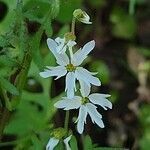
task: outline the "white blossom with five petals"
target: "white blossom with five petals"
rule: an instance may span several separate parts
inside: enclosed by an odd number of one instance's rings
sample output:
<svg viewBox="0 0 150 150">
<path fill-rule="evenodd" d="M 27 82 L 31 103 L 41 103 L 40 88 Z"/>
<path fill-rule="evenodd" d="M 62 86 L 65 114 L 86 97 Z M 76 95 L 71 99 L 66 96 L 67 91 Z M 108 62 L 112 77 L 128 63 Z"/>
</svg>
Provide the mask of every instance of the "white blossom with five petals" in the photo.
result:
<svg viewBox="0 0 150 150">
<path fill-rule="evenodd" d="M 71 99 L 67 98 L 68 97 L 63 97 L 63 99 L 59 101 L 54 104 L 55 107 L 65 109 L 63 110 L 79 109 L 79 114 L 77 120 L 76 119 L 77 125 L 77 129 L 80 134 L 82 134 L 84 129 L 84 125 L 86 122 L 86 118 L 89 113 L 91 119 L 93 123 L 96 123 L 99 127 L 104 128 L 104 124 L 102 120 L 102 116 L 97 110 L 97 106 L 94 105 L 98 105 L 102 107 L 106 110 L 108 108 L 112 109 L 112 103 L 108 100 L 106 99 L 111 96 L 107 94 L 102 94 L 96 93 L 90 94 L 90 90 L 89 86 L 86 85 L 85 82 L 81 81 L 81 83 L 84 88 L 80 89 L 81 93 L 82 96 L 75 96 Z"/>
<path fill-rule="evenodd" d="M 42 72 L 40 72 L 40 77 L 41 75 L 44 79 L 45 78 L 52 76 L 56 76 L 57 77 L 56 79 L 66 75 L 65 84 L 66 82 L 65 90 L 67 93 L 67 97 L 70 98 L 74 97 L 74 93 L 76 90 L 76 84 L 75 86 L 76 79 L 79 80 L 80 84 L 83 80 L 87 86 L 91 87 L 91 83 L 92 84 L 96 86 L 100 86 L 101 85 L 100 80 L 96 77 L 94 77 L 95 73 L 90 72 L 86 69 L 82 67 L 80 67 L 81 64 L 87 56 L 93 49 L 95 46 L 95 42 L 94 40 L 89 42 L 84 45 L 82 49 L 80 49 L 76 52 L 73 54 L 74 53 L 70 52 L 70 58 L 68 57 L 66 53 L 58 53 L 57 50 L 58 45 L 57 44 L 55 41 L 49 38 L 48 37 L 47 42 L 49 48 L 52 52 L 56 59 L 58 66 L 54 67 L 51 67 L 47 66 L 47 68 Z M 70 51 L 72 51 L 72 47 L 70 47 Z M 83 88 L 81 83 L 81 89 L 84 88 L 84 86 Z"/>
</svg>

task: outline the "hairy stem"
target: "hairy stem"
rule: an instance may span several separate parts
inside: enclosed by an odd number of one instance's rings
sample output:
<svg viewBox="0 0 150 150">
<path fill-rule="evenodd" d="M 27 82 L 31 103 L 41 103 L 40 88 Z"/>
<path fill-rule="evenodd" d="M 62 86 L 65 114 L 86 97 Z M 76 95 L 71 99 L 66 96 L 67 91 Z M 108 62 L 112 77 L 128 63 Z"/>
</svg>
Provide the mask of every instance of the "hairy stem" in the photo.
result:
<svg viewBox="0 0 150 150">
<path fill-rule="evenodd" d="M 73 16 L 72 20 L 71 29 L 72 34 L 76 35 L 75 34 L 75 20 L 76 20 Z"/>
</svg>

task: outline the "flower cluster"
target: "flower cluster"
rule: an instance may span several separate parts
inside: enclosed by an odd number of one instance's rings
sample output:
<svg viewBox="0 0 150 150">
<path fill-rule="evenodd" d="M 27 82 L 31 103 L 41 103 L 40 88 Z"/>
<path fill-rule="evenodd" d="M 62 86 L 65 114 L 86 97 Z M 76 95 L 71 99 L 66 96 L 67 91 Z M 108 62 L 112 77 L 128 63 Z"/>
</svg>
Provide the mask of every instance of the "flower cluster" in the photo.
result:
<svg viewBox="0 0 150 150">
<path fill-rule="evenodd" d="M 87 43 L 81 48 L 76 51 L 75 51 L 74 47 L 75 47 L 77 43 L 75 41 L 76 38 L 73 31 L 65 34 L 64 38 L 62 38 L 58 37 L 54 40 L 50 38 L 47 39 L 47 43 L 48 47 L 53 54 L 56 60 L 57 64 L 57 66 L 46 66 L 46 70 L 45 68 L 44 71 L 40 72 L 40 76 L 44 78 L 53 77 L 51 76 L 56 76 L 56 80 L 64 76 L 65 76 L 65 87 L 66 97 L 61 97 L 63 98 L 53 105 L 57 108 L 66 110 L 79 109 L 79 113 L 78 117 L 76 121 L 77 125 L 77 131 L 81 134 L 83 133 L 84 129 L 84 125 L 86 122 L 87 115 L 89 115 L 93 123 L 96 123 L 99 127 L 104 128 L 104 124 L 102 120 L 102 115 L 97 111 L 97 107 L 100 106 L 106 110 L 108 109 L 106 108 L 112 108 L 112 104 L 107 98 L 111 96 L 107 94 L 93 93 L 91 93 L 91 87 L 92 85 L 97 86 L 101 86 L 101 83 L 99 79 L 95 76 L 97 73 L 88 71 L 87 69 L 81 66 L 83 62 L 87 57 L 89 53 L 93 50 L 95 46 L 95 42 L 94 40 L 90 41 Z M 87 24 L 91 24 L 90 19 L 86 12 L 85 12 L 80 9 L 78 9 L 73 12 L 74 17 L 73 22 L 75 18 L 76 19 L 81 22 Z M 59 143 L 59 139 L 54 136 L 49 140 L 47 147 L 47 150 L 51 150 L 52 149 Z M 66 146 L 66 149 L 70 149 L 69 145 L 68 143 L 71 138 L 71 136 L 70 136 L 63 140 Z M 78 94 L 77 96 L 77 89 L 76 84 L 79 83 L 80 91 L 80 95 Z"/>
</svg>

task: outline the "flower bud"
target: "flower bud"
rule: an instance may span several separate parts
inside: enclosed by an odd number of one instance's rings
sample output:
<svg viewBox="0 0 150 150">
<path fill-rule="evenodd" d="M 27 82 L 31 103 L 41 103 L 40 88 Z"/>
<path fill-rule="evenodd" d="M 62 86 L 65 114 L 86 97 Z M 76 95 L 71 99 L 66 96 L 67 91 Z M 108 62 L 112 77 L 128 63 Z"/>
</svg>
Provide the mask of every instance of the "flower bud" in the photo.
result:
<svg viewBox="0 0 150 150">
<path fill-rule="evenodd" d="M 90 19 L 89 15 L 84 11 L 80 9 L 76 9 L 73 13 L 73 16 L 79 21 L 86 24 L 91 24 L 93 23 L 89 21 Z"/>
</svg>

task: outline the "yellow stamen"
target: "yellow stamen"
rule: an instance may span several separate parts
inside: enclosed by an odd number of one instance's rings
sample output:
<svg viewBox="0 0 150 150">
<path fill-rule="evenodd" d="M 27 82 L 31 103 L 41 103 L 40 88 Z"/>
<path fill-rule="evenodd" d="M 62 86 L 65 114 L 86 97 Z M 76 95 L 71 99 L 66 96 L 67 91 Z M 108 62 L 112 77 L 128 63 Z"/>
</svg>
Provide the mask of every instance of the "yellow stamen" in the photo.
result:
<svg viewBox="0 0 150 150">
<path fill-rule="evenodd" d="M 81 101 L 82 105 L 83 105 L 89 102 L 89 99 L 87 97 L 83 97 Z"/>
<path fill-rule="evenodd" d="M 76 70 L 76 66 L 75 66 L 72 64 L 68 64 L 66 67 L 67 71 L 72 72 Z"/>
</svg>

